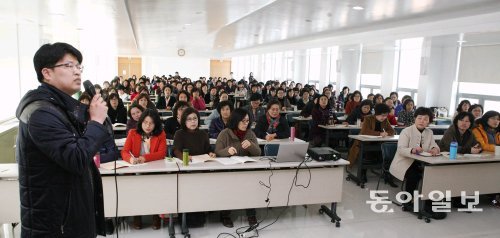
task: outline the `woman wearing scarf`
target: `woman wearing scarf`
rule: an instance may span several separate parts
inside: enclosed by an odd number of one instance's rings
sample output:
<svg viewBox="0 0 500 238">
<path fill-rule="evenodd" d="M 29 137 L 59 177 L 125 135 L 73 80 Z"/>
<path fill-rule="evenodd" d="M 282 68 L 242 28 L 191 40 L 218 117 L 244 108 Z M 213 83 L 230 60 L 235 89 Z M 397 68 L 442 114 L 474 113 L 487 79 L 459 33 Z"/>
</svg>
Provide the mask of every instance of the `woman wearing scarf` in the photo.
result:
<svg viewBox="0 0 500 238">
<path fill-rule="evenodd" d="M 476 140 L 481 146 L 481 148 L 485 151 L 495 152 L 495 146 L 500 145 L 500 137 L 499 122 L 500 113 L 496 111 L 487 111 L 481 118 L 476 121 L 477 125 L 472 131 Z"/>
<path fill-rule="evenodd" d="M 275 139 L 290 138 L 290 129 L 286 117 L 281 117 L 280 112 L 281 104 L 276 100 L 271 100 L 267 105 L 267 110 L 266 114 L 260 117 L 257 122 L 256 126 L 254 130 L 257 137 L 269 141 Z"/>
</svg>

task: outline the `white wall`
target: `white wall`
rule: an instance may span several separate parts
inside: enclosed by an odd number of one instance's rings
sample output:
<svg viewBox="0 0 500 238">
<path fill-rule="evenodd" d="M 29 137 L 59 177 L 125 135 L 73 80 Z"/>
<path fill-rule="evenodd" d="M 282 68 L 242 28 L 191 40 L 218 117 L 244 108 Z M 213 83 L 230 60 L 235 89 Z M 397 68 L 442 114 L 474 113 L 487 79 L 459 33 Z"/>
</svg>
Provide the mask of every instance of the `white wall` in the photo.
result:
<svg viewBox="0 0 500 238">
<path fill-rule="evenodd" d="M 203 76 L 208 78 L 210 75 L 210 58 L 179 57 L 166 57 L 146 56 L 142 56 L 142 74 L 151 77 L 155 75 L 159 76 L 172 74 L 173 76 L 176 71 L 178 71 L 181 77 L 187 77 L 193 80 L 197 80 L 199 77 Z"/>
</svg>

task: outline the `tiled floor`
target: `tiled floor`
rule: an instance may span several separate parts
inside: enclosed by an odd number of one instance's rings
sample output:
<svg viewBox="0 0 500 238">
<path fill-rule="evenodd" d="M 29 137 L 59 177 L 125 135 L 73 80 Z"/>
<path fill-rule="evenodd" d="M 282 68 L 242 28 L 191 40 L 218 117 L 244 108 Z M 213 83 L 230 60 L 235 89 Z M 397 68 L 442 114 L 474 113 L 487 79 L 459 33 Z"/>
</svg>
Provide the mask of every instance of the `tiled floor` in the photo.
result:
<svg viewBox="0 0 500 238">
<path fill-rule="evenodd" d="M 344 181 L 342 202 L 338 206 L 338 215 L 342 218 L 341 227 L 337 228 L 326 216 L 318 213 L 319 205 L 289 207 L 275 224 L 259 232 L 259 237 L 271 238 L 328 237 L 347 237 L 351 238 L 366 237 L 382 237 L 386 238 L 405 237 L 437 237 L 441 238 L 448 237 L 500 237 L 500 210 L 491 206 L 484 200 L 479 207 L 484 209 L 483 212 L 471 213 L 457 212 L 455 208 L 445 220 L 433 221 L 426 223 L 410 213 L 402 212 L 400 207 L 389 205 L 395 209 L 393 213 L 378 214 L 372 211 L 366 201 L 369 197 L 369 190 L 376 187 L 376 177 L 369 173 L 369 181 L 365 189 L 361 189 L 351 182 Z M 198 238 L 210 237 L 214 238 L 223 232 L 232 233 L 236 237 L 235 228 L 248 225 L 243 211 L 234 211 L 232 215 L 235 225 L 234 229 L 225 228 L 218 222 L 219 214 L 215 212 L 208 214 L 208 220 L 204 227 L 190 229 L 191 237 Z M 168 230 L 164 227 L 159 230 L 151 230 L 151 216 L 143 218 L 145 227 L 141 230 L 133 230 L 127 225 L 121 229 L 119 237 L 127 238 L 134 237 L 148 238 L 159 237 L 168 237 Z M 273 208 L 270 212 L 269 218 L 262 222 L 261 227 L 273 221 L 282 208 Z M 264 218 L 266 209 L 258 209 L 258 219 Z M 180 227 L 176 223 L 176 237 L 184 237 L 180 233 Z M 14 231 L 13 237 L 20 237 L 19 226 Z M 0 233 L 0 237 L 5 237 L 5 227 Z M 231 237 L 226 234 L 219 237 Z M 384 189 L 389 187 L 383 184 Z"/>
</svg>

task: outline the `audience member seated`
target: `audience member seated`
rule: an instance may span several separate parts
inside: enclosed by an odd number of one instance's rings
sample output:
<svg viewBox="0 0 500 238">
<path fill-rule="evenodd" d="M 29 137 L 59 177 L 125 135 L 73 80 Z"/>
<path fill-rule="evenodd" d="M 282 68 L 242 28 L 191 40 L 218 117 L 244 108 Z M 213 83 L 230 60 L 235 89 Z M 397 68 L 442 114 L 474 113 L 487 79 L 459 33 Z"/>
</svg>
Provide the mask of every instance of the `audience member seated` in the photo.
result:
<svg viewBox="0 0 500 238">
<path fill-rule="evenodd" d="M 79 99 L 80 103 L 87 105 L 90 105 L 90 102 L 92 99 L 88 93 L 84 92 L 80 95 Z"/>
<path fill-rule="evenodd" d="M 394 158 L 390 166 L 390 172 L 393 176 L 402 181 L 406 179 L 406 183 L 405 190 L 410 194 L 414 194 L 418 188 L 419 181 L 422 179 L 422 173 L 423 169 L 421 164 L 417 161 L 409 157 L 412 154 L 418 154 L 422 152 L 427 152 L 433 155 L 438 155 L 440 151 L 439 147 L 436 143 L 431 129 L 425 128 L 432 122 L 433 114 L 431 108 L 418 107 L 414 114 L 415 122 L 413 125 L 403 129 L 399 137 L 398 144 L 398 148 Z M 445 212 L 433 212 L 431 208 L 432 207 L 431 200 L 426 200 L 424 204 L 426 212 L 430 214 L 435 219 L 443 219 L 447 216 Z M 403 204 L 407 209 L 409 211 L 413 211 L 413 200 Z"/>
<path fill-rule="evenodd" d="M 156 103 L 156 108 L 158 109 L 162 109 L 171 110 L 175 104 L 176 103 L 176 99 L 173 95 L 172 97 L 172 88 L 169 86 L 164 86 L 163 91 L 163 95 L 159 97 L 157 102 Z"/>
<path fill-rule="evenodd" d="M 282 111 L 286 111 L 290 109 L 291 109 L 291 105 L 287 98 L 285 96 L 285 90 L 281 87 L 277 89 L 277 100 L 280 102 L 281 106 L 280 110 Z"/>
<path fill-rule="evenodd" d="M 205 110 L 206 108 L 205 102 L 203 98 L 200 95 L 200 90 L 197 88 L 193 88 L 191 92 L 192 94 L 191 105 L 192 103 L 193 108 L 194 108 L 199 111 L 201 110 Z"/>
<path fill-rule="evenodd" d="M 345 108 L 345 113 L 346 115 L 350 115 L 354 110 L 356 108 L 361 104 L 362 98 L 361 92 L 356 90 L 351 94 L 350 95 L 350 102 L 349 99 L 346 103 Z"/>
<path fill-rule="evenodd" d="M 165 159 L 167 149 L 165 132 L 162 129 L 160 117 L 156 110 L 146 109 L 142 114 L 138 122 L 137 129 L 131 129 L 128 134 L 125 144 L 121 152 L 122 159 L 132 164 L 140 164 L 152 161 Z M 159 215 L 153 215 L 153 224 L 152 228 L 155 230 L 159 229 L 161 225 L 161 221 Z M 142 220 L 140 216 L 134 216 L 133 227 L 136 229 L 142 229 Z"/>
<path fill-rule="evenodd" d="M 108 105 L 108 113 L 107 111 L 108 116 L 113 124 L 117 123 L 121 123 L 126 124 L 127 122 L 127 111 L 122 102 L 120 104 L 120 99 L 118 95 L 118 94 L 113 93 L 108 96 L 107 107 Z"/>
<path fill-rule="evenodd" d="M 253 94 L 252 94 L 250 98 L 250 104 L 242 108 L 246 109 L 249 113 L 250 121 L 254 123 L 256 123 L 256 122 L 259 117 L 266 114 L 265 108 L 262 107 L 261 104 L 262 97 L 257 93 Z"/>
<path fill-rule="evenodd" d="M 216 119 L 212 120 L 209 126 L 209 134 L 210 138 L 217 138 L 220 132 L 224 129 L 225 129 L 230 117 L 231 113 L 233 110 L 233 106 L 231 102 L 227 101 L 223 101 L 217 105 L 217 112 L 218 112 L 220 116 Z"/>
<path fill-rule="evenodd" d="M 301 97 L 297 102 L 297 109 L 299 110 L 303 110 L 303 109 L 310 100 L 309 93 L 310 92 L 306 89 L 302 89 L 304 90 L 301 90 Z"/>
<path fill-rule="evenodd" d="M 140 118 L 142 113 L 145 109 L 141 106 L 135 103 L 131 105 L 128 112 L 128 118 L 126 130 L 127 135 L 130 129 L 135 129 L 137 128 L 137 124 Z"/>
<path fill-rule="evenodd" d="M 213 120 L 219 117 L 220 117 L 220 115 L 217 111 L 217 109 L 216 109 L 219 103 L 224 101 L 228 101 L 232 103 L 233 102 L 229 101 L 229 97 L 228 93 L 224 92 L 221 92 L 218 98 L 214 101 L 213 108 L 214 108 L 211 112 L 209 116 L 204 120 L 205 125 L 210 125 Z"/>
<path fill-rule="evenodd" d="M 178 102 L 180 101 L 189 102 L 190 97 L 191 97 L 190 93 L 187 92 L 187 91 L 181 90 L 183 91 L 179 91 L 177 95 L 176 101 Z"/>
<path fill-rule="evenodd" d="M 496 111 L 487 111 L 480 119 L 476 120 L 476 126 L 472 130 L 474 136 L 476 140 L 484 151 L 495 152 L 495 146 L 500 146 L 500 132 L 499 127 L 500 113 Z"/>
<path fill-rule="evenodd" d="M 256 136 L 250 127 L 251 123 L 248 112 L 244 109 L 238 108 L 231 113 L 227 128 L 222 131 L 217 138 L 215 150 L 216 155 L 221 157 L 240 156 L 260 156 L 261 150 L 258 144 Z M 233 227 L 233 223 L 230 218 L 230 210 L 225 211 L 221 211 L 221 220 L 225 227 Z M 247 220 L 250 226 L 254 226 L 257 222 L 255 209 L 246 209 Z"/>
<path fill-rule="evenodd" d="M 471 106 L 471 104 L 469 100 L 462 100 L 457 107 L 455 114 L 454 112 L 453 119 L 458 113 L 463 112 L 468 112 L 468 111 Z"/>
<path fill-rule="evenodd" d="M 361 130 L 359 134 L 361 135 L 382 136 L 380 137 L 394 136 L 395 131 L 387 119 L 390 110 L 388 106 L 384 104 L 376 104 L 375 107 L 375 115 L 367 115 L 364 119 Z M 349 151 L 348 155 L 348 159 L 350 163 L 349 167 L 352 167 L 356 164 L 359 154 L 360 141 L 355 140 Z M 364 159 L 364 163 L 369 164 L 377 163 L 379 158 L 381 158 L 381 151 L 370 153 L 366 153 L 366 155 L 362 155 Z M 394 184 L 392 181 L 391 176 L 387 175 L 384 179 L 392 186 Z M 366 168 L 362 172 L 361 179 L 366 180 Z M 364 101 L 372 101 L 368 99 Z"/>
<path fill-rule="evenodd" d="M 319 125 L 323 125 L 334 124 L 338 123 L 338 120 L 334 112 L 332 111 L 329 98 L 325 95 L 321 95 L 318 99 L 318 103 L 314 107 L 312 111 L 312 122 L 311 135 L 312 141 L 310 142 L 312 146 L 320 146 L 323 140 L 325 139 L 326 131 L 324 128 L 320 128 Z"/>
<path fill-rule="evenodd" d="M 476 141 L 473 134 L 471 130 L 474 119 L 473 115 L 468 112 L 464 111 L 457 114 L 453 120 L 453 124 L 446 130 L 442 138 L 439 142 L 439 146 L 441 151 L 449 151 L 451 142 L 457 142 L 458 144 L 457 153 L 464 154 L 475 154 L 480 153 L 482 149 L 480 144 Z"/>
<path fill-rule="evenodd" d="M 174 153 L 177 158 L 182 158 L 182 154 L 184 149 L 188 149 L 190 157 L 198 155 L 208 154 L 212 157 L 215 157 L 215 153 L 213 153 L 210 144 L 208 133 L 203 130 L 199 130 L 200 120 L 199 112 L 195 109 L 191 107 L 187 107 L 183 112 L 181 118 L 181 130 L 176 131 L 174 138 Z"/>
<path fill-rule="evenodd" d="M 358 107 L 353 110 L 351 114 L 347 117 L 345 122 L 343 124 L 347 125 L 349 124 L 353 125 L 357 124 L 357 120 L 360 119 L 362 124 L 363 122 L 365 117 L 372 114 L 371 113 L 373 107 L 372 100 L 367 99 L 362 101 Z"/>
<path fill-rule="evenodd" d="M 397 119 L 396 121 L 394 106 L 393 101 L 392 99 L 388 97 L 389 98 L 385 98 L 383 102 L 385 104 L 390 108 L 390 111 L 388 115 L 388 119 L 391 125 L 396 126 L 397 124 Z"/>
<path fill-rule="evenodd" d="M 412 98 L 404 100 L 403 105 L 404 110 L 403 110 L 399 112 L 397 121 L 399 126 L 403 126 L 407 127 L 412 125 L 415 123 L 414 111 L 414 102 Z"/>
<path fill-rule="evenodd" d="M 156 108 L 155 104 L 151 101 L 148 93 L 141 93 L 135 98 L 135 102 L 133 103 L 136 103 L 142 106 L 143 108 L 148 109 L 156 110 Z"/>
<path fill-rule="evenodd" d="M 403 96 L 403 97 L 401 101 L 402 102 L 397 104 L 395 103 L 394 103 L 395 107 L 395 113 L 396 117 L 399 117 L 399 114 L 400 112 L 405 110 L 404 103 L 406 100 L 411 99 L 412 99 L 411 96 L 407 95 Z M 393 98 L 395 94 L 390 94 L 393 95 L 393 96 L 390 97 Z M 392 101 L 394 102 L 394 100 Z"/>
<path fill-rule="evenodd" d="M 469 108 L 469 112 L 471 112 L 474 117 L 474 118 L 473 122 L 477 121 L 476 120 L 481 118 L 483 114 L 483 106 L 479 104 L 474 104 Z"/>
<path fill-rule="evenodd" d="M 167 139 L 173 139 L 175 134 L 177 130 L 181 129 L 181 118 L 183 111 L 191 105 L 188 102 L 180 101 L 175 104 L 175 105 L 172 110 L 172 112 L 173 116 L 166 119 L 164 123 L 164 131 L 165 129 Z"/>
<path fill-rule="evenodd" d="M 280 115 L 280 107 L 281 105 L 279 101 L 273 100 L 268 103 L 266 110 L 266 114 L 260 117 L 257 122 L 254 131 L 257 137 L 269 141 L 275 139 L 290 138 L 290 129 L 286 117 Z"/>
</svg>

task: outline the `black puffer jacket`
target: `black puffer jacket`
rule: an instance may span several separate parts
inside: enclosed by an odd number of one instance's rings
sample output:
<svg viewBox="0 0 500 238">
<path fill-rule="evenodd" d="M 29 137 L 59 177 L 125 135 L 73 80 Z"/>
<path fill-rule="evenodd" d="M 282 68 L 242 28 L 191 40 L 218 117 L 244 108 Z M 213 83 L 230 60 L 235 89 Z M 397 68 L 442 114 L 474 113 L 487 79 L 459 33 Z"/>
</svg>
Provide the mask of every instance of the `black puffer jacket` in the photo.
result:
<svg viewBox="0 0 500 238">
<path fill-rule="evenodd" d="M 38 89 L 28 92 L 21 101 L 16 112 L 16 116 L 19 120 L 19 131 L 16 150 L 16 158 L 19 165 L 19 176 L 21 208 L 22 237 L 94 237 L 98 234 L 104 235 L 104 215 L 103 198 L 101 177 L 92 159 L 104 141 L 111 136 L 103 125 L 93 120 L 85 124 L 85 112 L 87 108 L 65 93 L 47 84 L 42 84 Z"/>
</svg>

